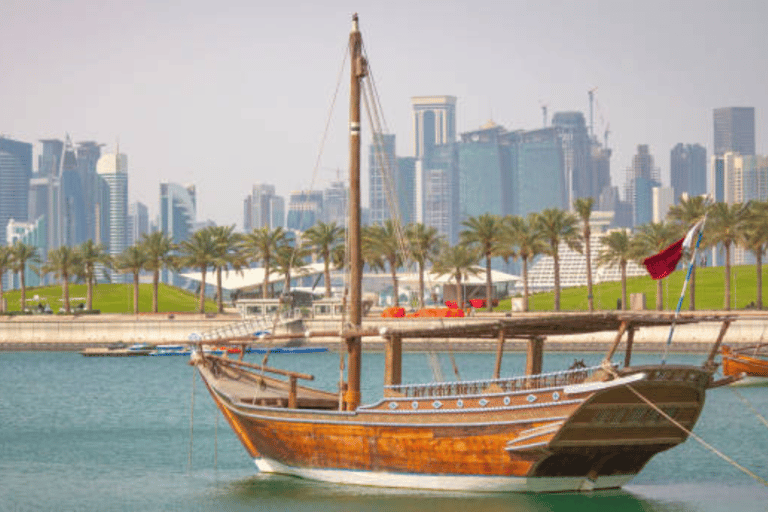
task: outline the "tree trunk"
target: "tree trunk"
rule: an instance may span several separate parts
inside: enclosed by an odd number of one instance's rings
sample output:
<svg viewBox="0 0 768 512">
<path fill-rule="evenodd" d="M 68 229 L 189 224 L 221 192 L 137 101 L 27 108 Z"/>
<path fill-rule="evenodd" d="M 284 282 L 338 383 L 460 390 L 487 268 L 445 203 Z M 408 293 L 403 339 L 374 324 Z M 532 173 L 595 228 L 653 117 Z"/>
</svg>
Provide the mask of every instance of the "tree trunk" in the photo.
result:
<svg viewBox="0 0 768 512">
<path fill-rule="evenodd" d="M 419 263 L 419 308 L 422 309 L 424 308 L 424 272 L 423 263 Z"/>
<path fill-rule="evenodd" d="M 158 302 L 159 275 L 159 269 L 155 269 L 153 273 L 153 296 L 152 311 L 157 314 L 159 305 Z"/>
<path fill-rule="evenodd" d="M 134 314 L 139 315 L 139 273 L 134 271 L 133 278 L 134 289 L 133 298 L 134 310 Z"/>
<path fill-rule="evenodd" d="M 553 257 L 554 263 L 554 276 L 555 286 L 554 305 L 555 311 L 560 312 L 560 287 L 559 256 L 556 250 Z"/>
<path fill-rule="evenodd" d="M 658 279 L 656 288 L 656 308 L 659 312 L 663 310 L 663 283 L 664 279 Z"/>
<path fill-rule="evenodd" d="M 285 275 L 284 285 L 283 292 L 284 295 L 290 292 L 291 280 L 291 276 L 290 271 L 287 271 Z"/>
<path fill-rule="evenodd" d="M 622 310 L 627 310 L 627 277 L 626 273 L 627 265 L 627 260 L 621 260 L 620 263 L 621 275 L 622 297 Z"/>
<path fill-rule="evenodd" d="M 2 272 L 0 272 L 0 312 L 5 313 L 4 294 L 4 292 L 1 275 L 2 277 Z"/>
<path fill-rule="evenodd" d="M 395 307 L 399 307 L 399 294 L 397 278 L 396 272 L 397 270 L 394 262 L 390 262 L 390 268 L 392 281 L 393 285 L 393 289 L 394 303 Z"/>
<path fill-rule="evenodd" d="M 458 305 L 459 309 L 463 309 L 464 307 L 463 299 L 462 294 L 461 275 L 459 272 L 456 276 L 456 304 Z"/>
<path fill-rule="evenodd" d="M 523 266 L 524 293 L 523 311 L 528 313 L 529 309 L 529 294 L 528 271 L 528 256 L 522 258 Z"/>
<path fill-rule="evenodd" d="M 725 269 L 725 287 L 724 306 L 724 310 L 729 311 L 731 308 L 731 280 L 730 276 L 731 272 L 730 251 L 730 243 L 725 243 L 725 252 L 726 256 Z"/>
<path fill-rule="evenodd" d="M 205 298 L 206 276 L 206 268 L 201 268 L 201 286 L 199 296 L 199 313 L 204 313 L 205 309 Z"/>
<path fill-rule="evenodd" d="M 222 280 L 222 268 L 218 266 L 217 271 L 217 286 L 218 312 L 223 313 Z"/>
<path fill-rule="evenodd" d="M 594 311 L 593 283 L 592 279 L 591 256 L 591 244 L 590 239 L 591 235 L 591 231 L 587 223 L 584 232 L 586 258 L 587 276 L 588 298 L 588 304 L 590 313 Z"/>
<path fill-rule="evenodd" d="M 488 313 L 493 311 L 492 296 L 492 289 L 491 266 L 491 257 L 490 252 L 486 252 L 486 304 Z"/>
<path fill-rule="evenodd" d="M 325 290 L 325 297 L 330 298 L 332 294 L 330 274 L 330 269 L 329 258 L 330 256 L 326 254 L 324 257 L 324 268 Z"/>
<path fill-rule="evenodd" d="M 91 265 L 87 272 L 87 285 L 86 302 L 86 306 L 89 311 L 93 309 L 93 293 L 94 269 Z"/>
<path fill-rule="evenodd" d="M 761 245 L 756 254 L 756 279 L 757 295 L 756 306 L 758 310 L 762 310 L 763 306 L 762 297 L 762 257 L 763 249 Z"/>
<path fill-rule="evenodd" d="M 20 274 L 21 296 L 21 310 L 23 313 L 26 309 L 26 296 L 25 273 L 25 267 L 23 264 L 21 267 Z"/>
<path fill-rule="evenodd" d="M 262 298 L 267 299 L 269 295 L 268 289 L 270 269 L 269 263 L 270 264 L 269 258 L 264 258 L 264 279 L 262 289 Z"/>
<path fill-rule="evenodd" d="M 69 283 L 69 277 L 67 273 L 64 273 L 62 278 L 63 284 L 63 291 L 64 305 L 66 314 L 70 314 L 71 311 L 70 306 Z"/>
</svg>

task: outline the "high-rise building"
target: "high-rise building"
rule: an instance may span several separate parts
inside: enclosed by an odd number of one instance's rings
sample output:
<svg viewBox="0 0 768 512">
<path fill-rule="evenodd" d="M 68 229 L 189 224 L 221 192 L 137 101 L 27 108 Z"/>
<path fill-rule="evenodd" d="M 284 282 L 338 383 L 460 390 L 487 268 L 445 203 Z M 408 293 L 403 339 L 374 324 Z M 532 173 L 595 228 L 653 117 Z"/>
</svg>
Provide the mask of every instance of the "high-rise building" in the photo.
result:
<svg viewBox="0 0 768 512">
<path fill-rule="evenodd" d="M 283 197 L 276 195 L 274 186 L 267 184 L 257 184 L 252 187 L 252 192 L 244 201 L 244 211 L 243 228 L 246 233 L 258 228 L 265 227 L 272 229 L 285 226 L 285 202 Z"/>
<path fill-rule="evenodd" d="M 108 224 L 102 232 L 109 234 L 100 240 L 110 255 L 116 256 L 122 253 L 128 245 L 127 217 L 128 213 L 128 188 L 127 155 L 117 152 L 102 155 L 97 162 L 97 171 L 100 177 L 106 185 L 106 191 L 108 192 L 109 206 L 100 203 L 100 217 L 105 220 Z"/>
<path fill-rule="evenodd" d="M 178 244 L 190 238 L 195 231 L 196 220 L 196 188 L 193 184 L 184 185 L 167 182 L 160 182 L 159 209 L 159 231 L 165 234 L 174 244 Z M 178 274 L 165 268 L 161 273 L 162 282 L 180 287 L 184 286 L 189 283 Z"/>
<path fill-rule="evenodd" d="M 323 216 L 326 223 L 335 223 L 339 226 L 345 226 L 347 223 L 347 208 L 349 196 L 349 190 L 347 184 L 342 181 L 331 182 L 330 187 L 323 191 Z"/>
<path fill-rule="evenodd" d="M 654 158 L 650 153 L 648 145 L 641 144 L 637 148 L 637 154 L 633 156 L 632 164 L 626 171 L 627 180 L 625 197 L 632 206 L 633 218 L 633 225 L 637 226 L 651 222 L 653 218 L 653 200 L 652 191 L 654 187 L 661 186 L 659 169 L 654 164 Z"/>
<path fill-rule="evenodd" d="M 768 201 L 768 157 L 759 155 L 742 155 L 735 152 L 728 152 L 723 155 L 712 158 L 711 177 L 714 187 L 715 201 L 724 202 L 729 204 L 746 203 L 752 200 L 761 201 Z"/>
<path fill-rule="evenodd" d="M 587 129 L 584 116 L 581 112 L 575 111 L 571 112 L 556 112 L 552 119 L 552 126 L 556 128 L 561 139 L 563 150 L 563 163 L 564 167 L 568 209 L 573 208 L 573 202 L 576 198 L 587 197 L 597 197 L 600 191 L 593 190 L 593 186 L 591 154 L 591 143 Z"/>
<path fill-rule="evenodd" d="M 502 185 L 502 176 L 508 172 L 508 164 L 507 153 L 500 143 L 500 136 L 505 133 L 504 128 L 490 121 L 478 130 L 461 134 L 461 142 L 457 144 L 457 150 L 459 181 L 459 222 L 487 213 L 498 215 L 504 215 L 504 191 Z"/>
<path fill-rule="evenodd" d="M 4 137 L 0 137 L 0 242 L 5 243 L 6 239 L 6 227 L 10 218 L 18 221 L 26 221 L 28 217 L 28 194 L 29 184 L 32 174 L 32 144 L 14 140 Z"/>
<path fill-rule="evenodd" d="M 370 223 L 379 224 L 393 217 L 392 210 L 398 208 L 396 196 L 397 178 L 396 139 L 394 134 L 373 133 L 373 141 L 369 147 L 369 197 Z"/>
<path fill-rule="evenodd" d="M 415 222 L 416 180 L 416 157 L 397 157 L 398 178 L 396 187 L 397 191 L 398 203 L 400 210 L 400 216 L 401 222 L 405 225 Z"/>
<path fill-rule="evenodd" d="M 674 191 L 675 201 L 678 201 L 682 194 L 686 193 L 691 197 L 707 194 L 707 166 L 706 149 L 698 144 L 685 144 L 679 143 L 671 150 L 670 159 L 670 171 L 671 185 Z"/>
<path fill-rule="evenodd" d="M 146 205 L 137 201 L 129 205 L 128 227 L 129 237 L 129 245 L 133 245 L 141 241 L 143 235 L 149 234 L 149 220 L 148 209 Z"/>
<path fill-rule="evenodd" d="M 456 96 L 419 96 L 410 98 L 413 112 L 414 146 L 414 157 L 419 158 L 428 156 L 434 147 L 455 142 L 456 136 L 456 118 L 455 114 L 456 104 Z"/>
<path fill-rule="evenodd" d="M 96 170 L 97 162 L 101 155 L 101 147 L 104 145 L 93 141 L 84 141 L 78 143 L 76 148 L 77 164 L 77 170 L 82 187 L 82 194 L 84 211 L 86 239 L 96 239 L 97 214 L 97 210 L 96 206 L 99 202 L 99 178 Z"/>
<path fill-rule="evenodd" d="M 294 191 L 290 192 L 286 222 L 287 229 L 302 232 L 313 226 L 323 218 L 323 191 L 310 191 Z"/>
<path fill-rule="evenodd" d="M 46 220 L 45 216 L 41 216 L 33 222 L 18 222 L 12 219 L 8 222 L 6 229 L 6 238 L 9 246 L 17 241 L 35 247 L 38 255 L 44 261 L 46 257 Z M 27 265 L 24 272 L 25 280 L 25 286 L 30 287 L 34 287 L 43 284 L 41 277 L 32 267 L 31 265 Z M 21 287 L 19 274 L 15 272 L 9 272 L 7 278 L 6 285 L 8 288 L 17 289 Z"/>
<path fill-rule="evenodd" d="M 744 155 L 755 155 L 755 116 L 754 107 L 726 107 L 714 109 L 713 115 L 714 123 L 714 155 L 720 156 L 728 152 L 734 152 Z"/>
</svg>

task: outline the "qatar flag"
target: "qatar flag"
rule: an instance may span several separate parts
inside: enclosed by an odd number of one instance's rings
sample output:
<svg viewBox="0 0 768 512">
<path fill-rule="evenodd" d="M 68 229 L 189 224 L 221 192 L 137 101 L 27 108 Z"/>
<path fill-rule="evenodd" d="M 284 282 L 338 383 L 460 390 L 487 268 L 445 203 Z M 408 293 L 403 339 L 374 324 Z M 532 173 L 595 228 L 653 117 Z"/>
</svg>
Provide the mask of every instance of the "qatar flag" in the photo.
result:
<svg viewBox="0 0 768 512">
<path fill-rule="evenodd" d="M 688 232 L 685 237 L 673 243 L 662 251 L 643 260 L 643 263 L 650 275 L 654 279 L 662 279 L 666 277 L 674 271 L 683 254 L 683 250 L 689 248 L 695 235 L 699 230 L 703 224 L 703 220 L 696 223 Z"/>
</svg>

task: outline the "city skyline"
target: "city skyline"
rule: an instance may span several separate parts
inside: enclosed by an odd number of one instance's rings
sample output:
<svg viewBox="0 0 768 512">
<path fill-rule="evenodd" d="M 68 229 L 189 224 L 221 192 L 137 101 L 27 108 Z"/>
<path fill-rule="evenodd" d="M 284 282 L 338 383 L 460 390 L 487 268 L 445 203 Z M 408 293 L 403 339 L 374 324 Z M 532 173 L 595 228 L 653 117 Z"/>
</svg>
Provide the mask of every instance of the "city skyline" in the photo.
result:
<svg viewBox="0 0 768 512">
<path fill-rule="evenodd" d="M 669 161 L 664 157 L 677 143 L 700 144 L 713 155 L 713 109 L 732 106 L 755 107 L 756 153 L 766 154 L 765 115 L 768 99 L 761 89 L 768 76 L 765 66 L 768 50 L 758 36 L 768 8 L 758 1 L 725 5 L 718 2 L 566 5 L 512 2 L 478 12 L 456 1 L 438 11 L 425 5 L 337 2 L 330 6 L 233 4 L 213 14 L 199 1 L 176 7 L 149 3 L 75 2 L 66 5 L 36 1 L 0 6 L 0 41 L 11 64 L 0 85 L 3 117 L 0 133 L 27 143 L 71 133 L 75 138 L 109 143 L 103 152 L 114 152 L 118 137 L 122 151 L 131 157 L 129 202 L 141 201 L 151 207 L 151 219 L 157 216 L 156 194 L 159 181 L 197 184 L 199 217 L 242 227 L 242 204 L 229 198 L 246 196 L 255 182 L 274 182 L 278 195 L 287 197 L 291 190 L 326 188 L 346 166 L 346 102 L 339 100 L 317 177 L 312 174 L 344 50 L 351 12 L 359 11 L 368 54 L 391 132 L 404 142 L 413 139 L 411 98 L 422 94 L 456 96 L 456 134 L 479 129 L 489 118 L 511 130 L 540 128 L 543 105 L 551 114 L 578 110 L 589 116 L 588 91 L 595 90 L 594 124 L 597 135 L 608 129 L 613 185 L 622 186 L 636 146 L 647 143 L 662 172 L 662 184 L 669 185 Z M 128 37 L 116 37 L 109 28 L 116 16 L 131 30 Z M 400 157 L 411 155 L 413 150 L 403 143 Z"/>
</svg>

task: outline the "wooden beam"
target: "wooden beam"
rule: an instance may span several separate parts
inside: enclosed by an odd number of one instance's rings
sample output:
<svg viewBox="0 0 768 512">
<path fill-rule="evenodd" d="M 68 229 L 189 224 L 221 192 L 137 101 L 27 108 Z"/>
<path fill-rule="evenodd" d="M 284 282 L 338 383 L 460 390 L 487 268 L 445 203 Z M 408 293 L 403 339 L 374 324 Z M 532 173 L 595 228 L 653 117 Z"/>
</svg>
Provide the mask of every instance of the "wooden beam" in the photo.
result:
<svg viewBox="0 0 768 512">
<path fill-rule="evenodd" d="M 543 355 L 544 337 L 538 336 L 534 336 L 529 339 L 527 351 L 526 371 L 526 375 L 534 375 L 542 373 L 543 359 Z"/>
<path fill-rule="evenodd" d="M 496 356 L 495 367 L 494 371 L 493 378 L 496 379 L 500 378 L 500 372 L 505 340 L 505 333 L 503 328 L 500 328 L 498 334 L 498 340 Z"/>
<path fill-rule="evenodd" d="M 629 325 L 629 321 L 625 320 L 621 322 L 621 323 L 614 342 L 612 346 L 604 359 L 605 362 L 610 362 L 617 348 L 620 343 L 624 333 L 627 329 Z"/>
<path fill-rule="evenodd" d="M 706 368 L 708 368 L 712 366 L 715 357 L 719 351 L 720 346 L 729 327 L 731 323 L 732 319 L 728 319 L 723 321 L 718 337 L 710 352 L 708 357 L 703 366 Z"/>
<path fill-rule="evenodd" d="M 297 377 L 292 375 L 289 380 L 289 389 L 288 404 L 288 408 L 294 409 L 297 408 Z"/>
<path fill-rule="evenodd" d="M 627 343 L 625 357 L 624 366 L 629 367 L 630 365 L 632 353 L 635 330 L 634 327 L 629 327 L 627 335 Z"/>
<path fill-rule="evenodd" d="M 387 338 L 385 349 L 385 372 L 384 385 L 398 385 L 402 383 L 402 338 L 396 335 L 392 335 Z"/>
<path fill-rule="evenodd" d="M 294 377 L 306 380 L 315 380 L 313 375 L 296 372 L 259 365 L 217 356 L 208 354 L 204 358 L 214 359 L 220 361 L 225 364 L 244 367 L 252 369 L 276 374 L 290 377 Z"/>
</svg>

